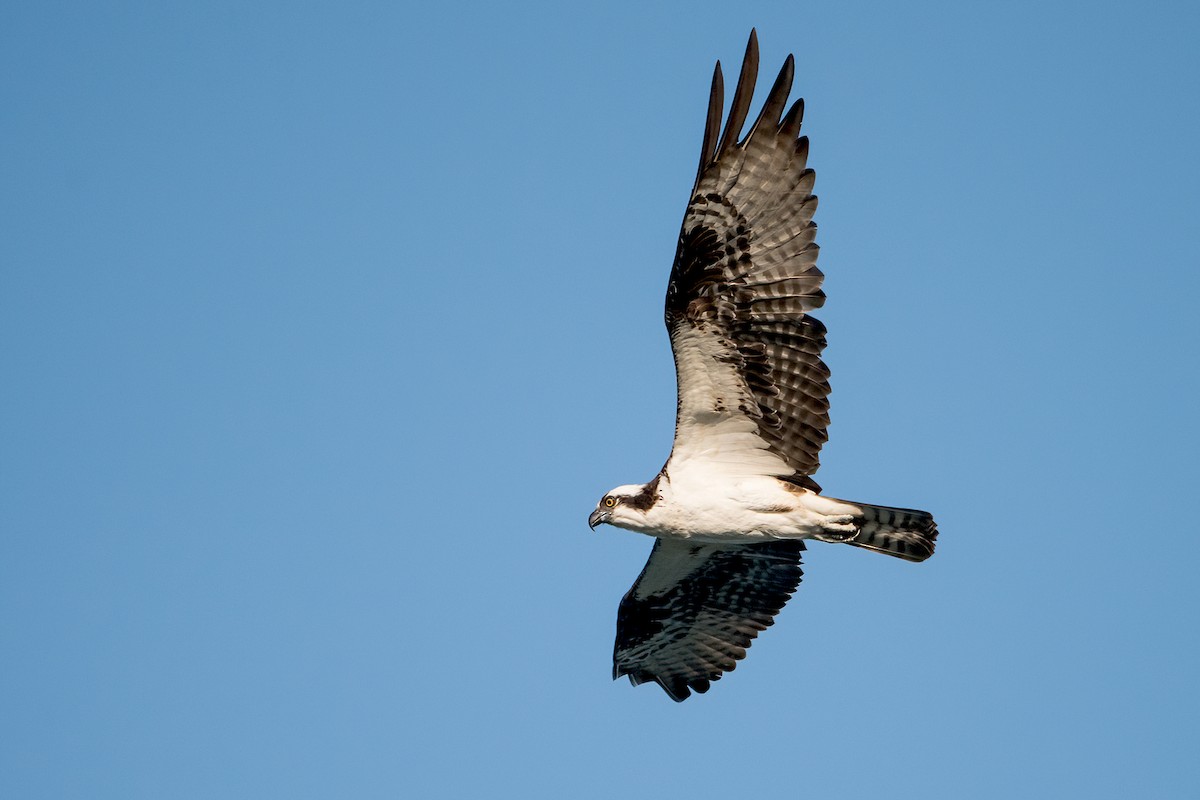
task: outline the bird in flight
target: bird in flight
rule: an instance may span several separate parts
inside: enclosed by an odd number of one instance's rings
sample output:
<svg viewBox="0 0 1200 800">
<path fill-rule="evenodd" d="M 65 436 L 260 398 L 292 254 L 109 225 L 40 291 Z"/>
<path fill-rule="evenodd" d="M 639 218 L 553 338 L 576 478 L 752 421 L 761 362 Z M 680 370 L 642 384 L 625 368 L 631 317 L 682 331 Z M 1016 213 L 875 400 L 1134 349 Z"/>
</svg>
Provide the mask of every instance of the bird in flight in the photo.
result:
<svg viewBox="0 0 1200 800">
<path fill-rule="evenodd" d="M 800 132 L 804 105 L 799 99 L 785 111 L 795 64 L 789 55 L 748 133 L 742 137 L 758 71 L 758 39 L 752 30 L 723 134 L 723 79 L 719 61 L 715 69 L 696 180 L 684 218 L 666 294 L 665 319 L 675 359 L 678 393 L 675 438 L 667 463 L 648 484 L 619 486 L 604 495 L 589 518 L 589 527 L 610 524 L 656 538 L 647 564 L 619 605 L 613 678 L 627 675 L 634 685 L 654 681 L 676 702 L 705 691 L 744 656 L 753 639 L 769 625 L 798 586 L 805 539 L 844 544 L 919 562 L 932 555 L 938 530 L 929 512 L 827 498 L 813 479 L 828 424 L 829 371 L 821 358 L 827 329 L 809 313 L 823 305 L 822 272 L 816 267 L 814 172 L 806 166 L 809 142 Z"/>
</svg>

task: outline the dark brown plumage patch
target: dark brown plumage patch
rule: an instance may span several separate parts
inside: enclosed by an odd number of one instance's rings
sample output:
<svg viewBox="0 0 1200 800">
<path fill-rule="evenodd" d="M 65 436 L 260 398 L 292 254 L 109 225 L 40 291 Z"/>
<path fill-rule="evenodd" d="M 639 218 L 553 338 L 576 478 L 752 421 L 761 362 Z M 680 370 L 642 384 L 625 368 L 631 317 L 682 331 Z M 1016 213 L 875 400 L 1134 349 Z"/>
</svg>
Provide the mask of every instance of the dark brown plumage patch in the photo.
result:
<svg viewBox="0 0 1200 800">
<path fill-rule="evenodd" d="M 792 492 L 799 494 L 805 491 L 809 491 L 820 494 L 822 488 L 811 476 L 795 474 L 797 475 L 785 476 L 779 478 L 783 483 L 785 489 Z"/>
<path fill-rule="evenodd" d="M 699 225 L 681 233 L 676 260 L 668 286 L 665 313 L 668 326 L 675 320 L 686 318 L 698 321 L 711 318 L 715 310 L 714 301 L 727 292 L 723 267 L 725 243 L 714 228 Z"/>
<path fill-rule="evenodd" d="M 651 509 L 659 498 L 658 491 L 658 487 L 661 476 L 661 472 L 649 483 L 644 486 L 639 494 L 623 499 L 623 503 L 631 507 L 639 510 L 645 512 Z"/>
</svg>

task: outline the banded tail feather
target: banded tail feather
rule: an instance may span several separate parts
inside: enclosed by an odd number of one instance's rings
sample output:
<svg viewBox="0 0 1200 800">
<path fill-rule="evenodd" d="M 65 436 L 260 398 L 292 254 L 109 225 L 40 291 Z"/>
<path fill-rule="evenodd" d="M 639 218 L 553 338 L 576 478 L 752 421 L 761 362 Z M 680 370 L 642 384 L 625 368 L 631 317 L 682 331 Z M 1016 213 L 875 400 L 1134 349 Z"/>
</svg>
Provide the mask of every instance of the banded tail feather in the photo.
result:
<svg viewBox="0 0 1200 800">
<path fill-rule="evenodd" d="M 916 562 L 924 561 L 933 554 L 938 530 L 931 513 L 918 510 L 854 503 L 862 510 L 862 520 L 858 533 L 844 543 Z"/>
</svg>

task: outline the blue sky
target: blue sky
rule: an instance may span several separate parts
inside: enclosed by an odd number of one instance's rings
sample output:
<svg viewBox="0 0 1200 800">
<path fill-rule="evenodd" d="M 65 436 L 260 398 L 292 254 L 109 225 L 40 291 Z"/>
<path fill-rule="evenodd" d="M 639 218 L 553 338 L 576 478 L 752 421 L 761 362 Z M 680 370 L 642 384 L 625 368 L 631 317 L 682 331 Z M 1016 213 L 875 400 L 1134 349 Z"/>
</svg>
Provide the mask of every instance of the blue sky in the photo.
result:
<svg viewBox="0 0 1200 800">
<path fill-rule="evenodd" d="M 1192 4 L 741 3 L 676 6 L 305 4 L 7 4 L 0 19 L 0 525 L 0 795 L 19 798 L 500 797 L 1194 797 L 1200 790 L 1195 496 L 1197 323 L 1198 15 Z M 758 26 L 765 79 L 794 51 L 818 191 L 834 420 L 818 477 L 830 495 L 933 510 L 942 530 L 937 556 L 920 566 L 814 543 L 801 590 L 736 671 L 687 704 L 608 678 L 616 604 L 643 565 L 650 541 L 612 528 L 589 533 L 585 518 L 605 489 L 653 477 L 669 449 L 675 394 L 661 298 L 699 146 L 712 61 L 736 71 L 750 26 Z"/>
</svg>

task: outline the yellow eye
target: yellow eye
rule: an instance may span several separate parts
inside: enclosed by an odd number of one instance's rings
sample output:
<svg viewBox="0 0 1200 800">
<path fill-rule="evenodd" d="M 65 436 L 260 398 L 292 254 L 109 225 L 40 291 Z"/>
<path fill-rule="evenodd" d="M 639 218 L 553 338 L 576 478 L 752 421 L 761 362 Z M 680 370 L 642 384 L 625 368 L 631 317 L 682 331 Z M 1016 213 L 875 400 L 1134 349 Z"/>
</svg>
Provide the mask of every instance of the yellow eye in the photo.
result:
<svg viewBox="0 0 1200 800">
<path fill-rule="evenodd" d="M 608 508 L 613 508 L 616 504 L 616 499 L 610 496 L 603 499 L 603 505 Z"/>
</svg>

